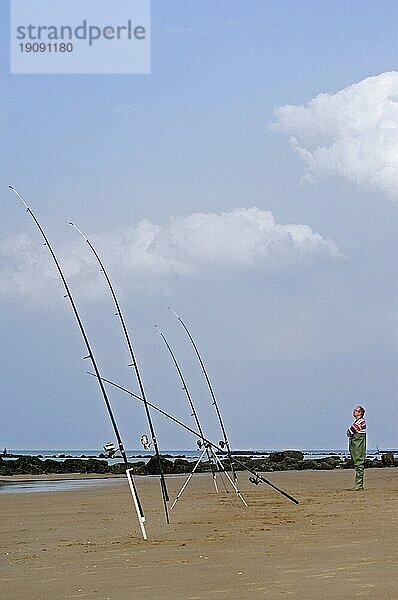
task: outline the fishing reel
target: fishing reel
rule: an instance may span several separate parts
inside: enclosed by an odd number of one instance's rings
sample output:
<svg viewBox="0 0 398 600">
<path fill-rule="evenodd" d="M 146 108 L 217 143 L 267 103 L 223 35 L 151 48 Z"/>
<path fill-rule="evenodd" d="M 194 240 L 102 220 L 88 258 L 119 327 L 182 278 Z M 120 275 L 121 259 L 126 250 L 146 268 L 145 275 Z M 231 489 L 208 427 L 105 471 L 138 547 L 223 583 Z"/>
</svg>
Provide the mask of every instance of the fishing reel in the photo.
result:
<svg viewBox="0 0 398 600">
<path fill-rule="evenodd" d="M 260 481 L 261 481 L 259 477 L 260 476 L 252 477 L 254 476 L 250 476 L 249 479 L 250 482 L 255 485 L 259 485 Z"/>
<path fill-rule="evenodd" d="M 151 443 L 148 439 L 147 435 L 143 434 L 140 439 L 140 441 L 142 445 L 145 450 L 149 450 L 151 445 Z"/>
<path fill-rule="evenodd" d="M 219 447 L 223 449 L 224 448 L 226 444 L 225 445 L 225 441 L 221 440 L 220 442 L 219 440 Z"/>
<path fill-rule="evenodd" d="M 106 453 L 108 458 L 113 458 L 117 450 L 114 443 L 112 442 L 107 442 L 103 447 Z"/>
<path fill-rule="evenodd" d="M 196 442 L 199 449 L 205 448 L 208 449 L 212 448 L 210 443 L 205 441 L 201 439 L 200 439 Z"/>
</svg>

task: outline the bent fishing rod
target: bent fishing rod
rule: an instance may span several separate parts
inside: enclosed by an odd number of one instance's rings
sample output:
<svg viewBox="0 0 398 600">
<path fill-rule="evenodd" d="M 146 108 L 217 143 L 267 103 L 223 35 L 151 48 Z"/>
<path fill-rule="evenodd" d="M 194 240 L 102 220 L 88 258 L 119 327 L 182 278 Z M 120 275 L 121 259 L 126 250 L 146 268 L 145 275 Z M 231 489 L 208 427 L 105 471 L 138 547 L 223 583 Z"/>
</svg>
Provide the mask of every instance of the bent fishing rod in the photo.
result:
<svg viewBox="0 0 398 600">
<path fill-rule="evenodd" d="M 212 399 L 212 403 L 215 409 L 218 419 L 223 437 L 223 443 L 219 443 L 221 447 L 224 444 L 227 450 L 227 455 L 231 458 L 232 454 L 224 424 L 214 391 L 200 353 L 196 344 L 188 328 L 180 316 L 170 307 L 168 307 L 171 312 L 178 320 L 181 324 L 185 331 L 193 347 L 195 352 L 198 359 L 210 393 Z M 232 471 L 235 482 L 237 478 L 235 471 L 232 466 Z"/>
<path fill-rule="evenodd" d="M 299 501 L 289 494 L 262 476 L 254 470 L 248 467 L 248 465 L 231 454 L 230 460 L 232 460 L 253 476 L 249 478 L 250 482 L 256 484 L 256 485 L 261 482 L 266 484 L 296 504 L 299 504 Z M 164 416 L 194 435 L 202 439 L 202 441 L 210 446 L 222 454 L 229 457 L 228 453 L 220 446 L 214 443 L 202 436 L 197 431 L 190 427 L 174 416 L 152 403 L 148 402 L 149 406 Z M 143 399 L 139 396 L 126 388 L 106 378 L 102 378 L 102 381 L 114 387 L 135 398 L 139 401 L 143 402 Z M 95 376 L 92 372 L 87 372 L 90 376 Z"/>
<path fill-rule="evenodd" d="M 203 430 L 200 422 L 199 417 L 194 404 L 189 390 L 180 367 L 177 361 L 176 357 L 165 336 L 159 327 L 156 324 L 155 326 L 161 337 L 171 357 L 180 379 L 182 386 L 182 388 L 186 396 L 199 432 L 202 440 L 203 438 Z M 211 469 L 214 483 L 216 491 L 218 492 L 216 481 L 216 474 L 213 463 L 210 451 L 208 447 L 206 447 L 206 452 Z"/>
<path fill-rule="evenodd" d="M 70 224 L 83 238 L 91 250 L 100 266 L 100 269 L 104 276 L 113 299 L 116 310 L 116 314 L 119 318 L 130 357 L 131 361 L 131 365 L 134 369 L 144 405 L 147 421 L 154 448 L 160 475 L 161 489 L 165 514 L 167 523 L 170 523 L 167 503 L 169 499 L 166 483 L 162 467 L 160 454 L 154 426 L 147 401 L 142 379 L 134 353 L 130 336 L 117 296 L 107 271 L 96 249 L 88 238 L 72 221 Z"/>
<path fill-rule="evenodd" d="M 84 359 L 90 359 L 92 365 L 107 409 L 123 460 L 138 519 L 144 540 L 147 540 L 147 535 L 145 529 L 145 517 L 134 481 L 131 475 L 128 462 L 123 443 L 106 391 L 100 372 L 84 327 L 66 279 L 51 245 L 42 227 L 35 215 L 27 204 L 23 198 L 13 186 L 9 185 L 9 189 L 20 199 L 40 232 L 56 266 L 59 275 L 63 283 L 66 293 L 64 297 L 68 298 L 85 344 L 88 354 Z"/>
</svg>

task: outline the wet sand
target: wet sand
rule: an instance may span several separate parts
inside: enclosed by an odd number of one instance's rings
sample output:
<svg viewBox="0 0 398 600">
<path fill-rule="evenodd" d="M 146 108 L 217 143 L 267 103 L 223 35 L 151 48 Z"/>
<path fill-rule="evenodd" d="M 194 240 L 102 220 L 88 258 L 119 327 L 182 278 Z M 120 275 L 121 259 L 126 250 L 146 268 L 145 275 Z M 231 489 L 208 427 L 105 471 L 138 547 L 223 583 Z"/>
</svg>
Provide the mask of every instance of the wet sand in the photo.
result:
<svg viewBox="0 0 398 600">
<path fill-rule="evenodd" d="M 158 479 L 149 477 L 135 479 L 147 520 L 148 542 L 142 539 L 126 480 L 118 478 L 103 486 L 62 492 L 0 494 L 1 535 L 0 542 L 1 596 L 3 600 L 46 600 L 66 598 L 161 600 L 255 599 L 288 597 L 303 600 L 370 598 L 384 600 L 398 598 L 398 468 L 367 470 L 364 492 L 349 492 L 353 479 L 353 471 L 293 471 L 265 474 L 271 481 L 299 499 L 300 505 L 295 505 L 265 485 L 253 486 L 245 474 L 239 473 L 241 490 L 249 505 L 246 509 L 234 493 L 226 493 L 223 485 L 216 496 L 211 478 L 207 475 L 195 475 L 171 514 L 171 525 L 165 524 Z M 167 477 L 171 500 L 175 498 L 185 477 Z"/>
</svg>

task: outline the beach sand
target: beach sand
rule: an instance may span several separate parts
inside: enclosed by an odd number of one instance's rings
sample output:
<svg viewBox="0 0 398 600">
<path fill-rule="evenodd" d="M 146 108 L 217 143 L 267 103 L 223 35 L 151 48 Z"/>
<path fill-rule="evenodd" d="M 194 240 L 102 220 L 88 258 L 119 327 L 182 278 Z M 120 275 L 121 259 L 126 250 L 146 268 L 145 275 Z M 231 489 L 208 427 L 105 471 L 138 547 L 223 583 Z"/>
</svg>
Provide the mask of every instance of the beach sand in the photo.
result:
<svg viewBox="0 0 398 600">
<path fill-rule="evenodd" d="M 156 600 L 269 599 L 284 597 L 303 600 L 367 598 L 386 600 L 398 598 L 398 468 L 366 470 L 366 489 L 362 492 L 350 492 L 354 477 L 352 470 L 265 473 L 267 478 L 299 499 L 298 507 L 265 485 L 253 486 L 245 473 L 239 473 L 240 488 L 249 505 L 246 509 L 234 493 L 227 493 L 221 484 L 218 496 L 208 475 L 195 475 L 171 514 L 171 525 L 165 524 L 158 477 L 137 478 L 136 482 L 147 520 L 148 542 L 142 539 L 126 480 L 118 478 L 102 487 L 64 492 L 0 494 L 1 536 L 0 546 L 1 598 L 5 600 L 43 600 L 68 598 Z M 170 497 L 174 499 L 185 477 L 167 477 Z"/>
</svg>

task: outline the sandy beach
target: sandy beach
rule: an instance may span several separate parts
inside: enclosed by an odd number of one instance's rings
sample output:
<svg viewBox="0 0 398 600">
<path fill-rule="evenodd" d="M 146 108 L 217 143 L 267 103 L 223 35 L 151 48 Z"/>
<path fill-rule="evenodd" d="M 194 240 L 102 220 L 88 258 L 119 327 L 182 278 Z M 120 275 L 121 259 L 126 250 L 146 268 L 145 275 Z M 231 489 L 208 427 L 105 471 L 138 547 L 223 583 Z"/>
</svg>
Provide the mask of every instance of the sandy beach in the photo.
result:
<svg viewBox="0 0 398 600">
<path fill-rule="evenodd" d="M 301 599 L 352 599 L 360 597 L 384 600 L 398 598 L 398 578 L 398 468 L 367 470 L 365 492 L 349 492 L 353 482 L 353 471 L 291 471 L 266 474 L 270 480 L 298 498 L 301 504 L 295 505 L 266 486 L 250 484 L 245 473 L 239 473 L 239 486 L 249 505 L 246 509 L 234 493 L 227 493 L 221 484 L 218 496 L 208 475 L 195 475 L 171 514 L 171 524 L 165 524 L 157 477 L 145 477 L 136 479 L 147 522 L 148 542 L 142 539 L 126 481 L 118 477 L 102 486 L 73 491 L 9 493 L 0 494 L 1 534 L 1 596 L 3 600 L 73 598 L 159 600 L 251 599 L 287 597 Z M 174 499 L 184 481 L 184 477 L 167 477 L 170 497 Z"/>
</svg>

